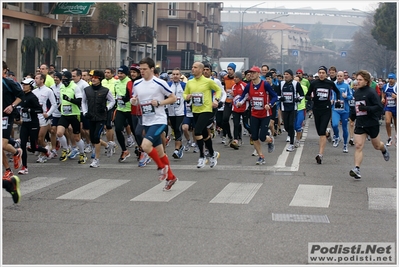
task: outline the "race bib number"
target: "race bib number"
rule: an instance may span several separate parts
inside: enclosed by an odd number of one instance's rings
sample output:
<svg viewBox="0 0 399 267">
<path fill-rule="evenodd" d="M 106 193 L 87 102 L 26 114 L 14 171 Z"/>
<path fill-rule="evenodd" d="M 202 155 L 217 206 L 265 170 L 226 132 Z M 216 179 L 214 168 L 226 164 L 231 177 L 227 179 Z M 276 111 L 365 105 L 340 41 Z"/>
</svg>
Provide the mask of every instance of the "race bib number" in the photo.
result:
<svg viewBox="0 0 399 267">
<path fill-rule="evenodd" d="M 260 97 L 252 97 L 252 105 L 255 111 L 256 110 L 263 110 L 264 108 L 264 98 Z"/>
<path fill-rule="evenodd" d="M 336 110 L 344 110 L 345 106 L 345 102 L 339 102 L 340 104 L 341 105 L 337 108 L 336 106 L 335 109 Z"/>
<path fill-rule="evenodd" d="M 143 100 L 145 101 L 141 101 L 140 104 L 143 116 L 155 115 L 155 109 L 153 105 L 151 104 L 151 100 Z"/>
<path fill-rule="evenodd" d="M 21 118 L 23 122 L 31 122 L 31 116 L 30 112 L 22 112 L 21 114 Z"/>
<path fill-rule="evenodd" d="M 285 99 L 284 103 L 293 103 L 293 92 L 283 92 L 283 97 L 284 95 Z"/>
<path fill-rule="evenodd" d="M 203 104 L 203 94 L 201 93 L 194 93 L 196 94 L 192 94 L 192 101 L 194 106 L 202 106 Z"/>
<path fill-rule="evenodd" d="M 70 105 L 63 105 L 62 110 L 64 115 L 67 115 L 72 114 L 72 106 Z"/>
<path fill-rule="evenodd" d="M 355 100 L 353 99 L 348 101 L 350 107 L 351 105 L 352 107 L 355 106 Z"/>
<path fill-rule="evenodd" d="M 362 103 L 365 105 L 366 104 L 364 100 L 360 101 L 356 101 L 355 105 L 357 106 L 355 106 L 356 110 L 356 115 L 358 116 L 362 116 L 367 115 L 367 111 L 361 111 L 357 108 L 361 105 L 359 104 Z"/>
<path fill-rule="evenodd" d="M 121 96 L 117 95 L 116 97 L 117 101 L 117 104 L 119 108 L 125 108 L 125 106 L 126 106 L 124 101 L 123 101 Z"/>
<path fill-rule="evenodd" d="M 179 107 L 181 103 L 181 99 L 179 96 L 175 102 L 174 101 L 174 106 L 177 107 Z"/>
<path fill-rule="evenodd" d="M 319 99 L 319 100 L 323 101 L 324 100 L 328 100 L 329 92 L 329 90 L 327 89 L 322 88 L 318 88 L 316 91 L 316 95 Z"/>
<path fill-rule="evenodd" d="M 2 129 L 5 130 L 7 129 L 8 125 L 8 119 L 10 118 L 6 117 L 3 117 L 2 120 Z"/>
<path fill-rule="evenodd" d="M 387 105 L 385 106 L 390 107 L 396 107 L 396 99 L 395 99 L 391 97 L 387 97 Z"/>
<path fill-rule="evenodd" d="M 227 97 L 227 99 L 233 99 L 233 91 L 230 89 L 226 91 Z"/>
</svg>

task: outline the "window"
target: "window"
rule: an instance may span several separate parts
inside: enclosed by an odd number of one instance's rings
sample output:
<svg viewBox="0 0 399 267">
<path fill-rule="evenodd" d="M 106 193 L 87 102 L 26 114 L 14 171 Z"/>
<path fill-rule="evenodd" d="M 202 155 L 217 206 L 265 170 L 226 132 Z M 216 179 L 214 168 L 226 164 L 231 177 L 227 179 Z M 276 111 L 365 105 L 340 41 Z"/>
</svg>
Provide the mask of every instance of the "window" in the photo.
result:
<svg viewBox="0 0 399 267">
<path fill-rule="evenodd" d="M 168 5 L 168 15 L 171 17 L 176 17 L 177 15 L 177 3 L 175 2 L 170 2 Z"/>
<path fill-rule="evenodd" d="M 25 3 L 25 9 L 33 10 L 38 11 L 39 11 L 39 5 L 41 4 L 37 3 L 27 3 L 29 2 Z"/>
<path fill-rule="evenodd" d="M 177 50 L 177 27 L 168 27 L 168 33 L 169 37 L 168 39 L 169 41 L 168 50 Z"/>
</svg>

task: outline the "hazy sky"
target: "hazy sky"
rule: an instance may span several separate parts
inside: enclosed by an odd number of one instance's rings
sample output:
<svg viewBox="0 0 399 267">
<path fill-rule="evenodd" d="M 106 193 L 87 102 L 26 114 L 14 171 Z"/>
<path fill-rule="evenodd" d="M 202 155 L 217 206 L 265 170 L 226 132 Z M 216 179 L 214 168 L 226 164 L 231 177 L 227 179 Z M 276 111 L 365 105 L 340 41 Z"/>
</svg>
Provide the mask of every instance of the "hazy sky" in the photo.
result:
<svg viewBox="0 0 399 267">
<path fill-rule="evenodd" d="M 374 1 L 338 1 L 340 0 L 332 1 L 269 1 L 266 0 L 262 1 L 223 1 L 225 7 L 243 7 L 247 8 L 260 3 L 266 2 L 256 7 L 271 8 L 281 7 L 292 8 L 299 8 L 312 7 L 313 9 L 317 9 L 334 8 L 340 10 L 350 10 L 354 8 L 368 12 L 369 12 L 378 8 L 378 3 L 380 2 Z"/>
</svg>

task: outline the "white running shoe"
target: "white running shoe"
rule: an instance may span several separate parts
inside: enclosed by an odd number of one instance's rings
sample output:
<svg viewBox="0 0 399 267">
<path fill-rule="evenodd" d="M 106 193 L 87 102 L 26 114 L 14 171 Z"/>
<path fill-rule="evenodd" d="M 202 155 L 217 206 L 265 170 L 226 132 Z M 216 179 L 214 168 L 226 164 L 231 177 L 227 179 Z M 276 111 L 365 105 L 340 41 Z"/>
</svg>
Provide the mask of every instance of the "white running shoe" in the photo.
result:
<svg viewBox="0 0 399 267">
<path fill-rule="evenodd" d="M 202 168 L 206 165 L 207 161 L 207 159 L 205 158 L 200 157 L 198 161 L 197 168 Z"/>
<path fill-rule="evenodd" d="M 94 159 L 96 158 L 92 159 L 92 163 L 90 165 L 91 168 L 95 168 L 99 167 L 99 159 Z"/>
</svg>

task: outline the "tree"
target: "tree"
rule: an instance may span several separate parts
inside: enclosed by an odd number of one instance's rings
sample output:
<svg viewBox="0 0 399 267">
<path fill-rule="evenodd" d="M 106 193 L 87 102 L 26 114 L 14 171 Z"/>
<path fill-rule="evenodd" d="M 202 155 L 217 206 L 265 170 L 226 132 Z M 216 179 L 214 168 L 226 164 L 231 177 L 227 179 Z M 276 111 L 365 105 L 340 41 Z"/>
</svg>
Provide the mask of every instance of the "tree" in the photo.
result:
<svg viewBox="0 0 399 267">
<path fill-rule="evenodd" d="M 266 62 L 277 61 L 278 54 L 278 50 L 276 46 L 272 43 L 272 39 L 270 35 L 268 35 L 266 31 L 259 29 L 245 29 L 243 32 L 243 45 L 242 49 L 243 53 L 242 57 L 249 57 L 249 66 L 255 65 L 260 66 Z M 224 57 L 237 57 L 237 55 L 241 55 L 241 29 L 236 29 L 236 30 L 225 35 L 221 43 L 221 49 Z"/>
<path fill-rule="evenodd" d="M 397 33 L 397 3 L 380 3 L 379 7 L 374 15 L 374 23 L 375 25 L 372 30 L 371 33 L 374 38 L 378 43 L 378 44 L 386 46 L 388 50 L 397 51 L 397 39 L 396 41 Z"/>
<path fill-rule="evenodd" d="M 354 33 L 352 45 L 348 52 L 348 61 L 354 65 L 358 66 L 358 69 L 365 69 L 370 71 L 370 73 L 377 73 L 377 76 L 380 77 L 386 76 L 383 71 L 385 68 L 385 74 L 393 71 L 396 65 L 396 52 L 387 50 L 385 46 L 381 45 L 372 37 L 371 32 L 374 26 L 372 20 L 365 20 L 362 28 L 358 31 Z"/>
</svg>

